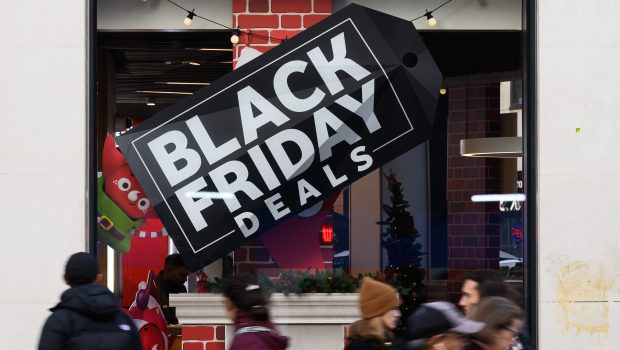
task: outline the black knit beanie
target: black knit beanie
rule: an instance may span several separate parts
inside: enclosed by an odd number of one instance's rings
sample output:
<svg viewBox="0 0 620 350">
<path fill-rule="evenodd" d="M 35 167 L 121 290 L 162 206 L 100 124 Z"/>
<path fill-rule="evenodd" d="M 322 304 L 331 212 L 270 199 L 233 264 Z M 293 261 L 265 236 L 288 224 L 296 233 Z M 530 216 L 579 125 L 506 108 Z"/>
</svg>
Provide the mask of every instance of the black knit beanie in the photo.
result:
<svg viewBox="0 0 620 350">
<path fill-rule="evenodd" d="M 99 271 L 97 260 L 93 255 L 82 252 L 74 254 L 68 259 L 65 270 L 65 277 L 68 283 L 72 287 L 81 285 L 90 284 L 95 281 L 96 278 Z"/>
</svg>

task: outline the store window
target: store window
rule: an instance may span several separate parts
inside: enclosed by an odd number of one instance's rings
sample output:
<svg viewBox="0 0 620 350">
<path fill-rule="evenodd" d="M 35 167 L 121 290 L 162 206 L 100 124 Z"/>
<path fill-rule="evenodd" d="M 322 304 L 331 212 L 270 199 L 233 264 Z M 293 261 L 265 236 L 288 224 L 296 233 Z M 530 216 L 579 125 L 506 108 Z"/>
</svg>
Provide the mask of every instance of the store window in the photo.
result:
<svg viewBox="0 0 620 350">
<path fill-rule="evenodd" d="M 359 276 L 370 275 L 396 285 L 405 300 L 406 314 L 422 302 L 438 300 L 458 301 L 462 280 L 467 272 L 484 269 L 497 270 L 522 292 L 526 290 L 526 245 L 529 233 L 525 227 L 524 196 L 523 132 L 525 120 L 523 110 L 522 31 L 518 28 L 510 30 L 421 30 L 420 35 L 443 75 L 434 123 L 427 140 L 343 189 L 326 196 L 319 202 L 257 238 L 251 237 L 236 248 L 220 252 L 221 258 L 190 275 L 187 287 L 192 292 L 217 292 L 220 282 L 235 274 L 254 273 L 271 291 L 288 293 L 309 292 L 353 292 Z M 152 116 L 167 109 L 232 71 L 243 46 L 264 52 L 276 44 L 257 35 L 250 44 L 243 35 L 239 44 L 231 44 L 231 31 L 221 30 L 140 31 L 102 30 L 97 33 L 97 108 L 96 122 L 98 169 L 96 232 L 100 259 L 107 267 L 108 284 L 120 295 L 124 306 L 132 304 L 140 282 L 146 279 L 148 270 L 157 272 L 163 268 L 164 258 L 175 250 L 174 243 L 133 173 L 114 144 L 114 138 L 148 121 Z"/>
<path fill-rule="evenodd" d="M 156 114 L 223 76 L 232 70 L 232 50 L 229 31 L 185 31 L 179 32 L 110 30 L 97 32 L 97 65 L 98 91 L 97 129 L 99 166 L 97 191 L 98 213 L 97 235 L 101 260 L 108 267 L 107 282 L 122 298 L 122 304 L 127 307 L 132 304 L 139 282 L 145 280 L 149 268 L 156 274 L 163 268 L 165 257 L 175 250 L 164 226 L 121 152 L 115 146 L 114 137 L 124 134 Z"/>
</svg>

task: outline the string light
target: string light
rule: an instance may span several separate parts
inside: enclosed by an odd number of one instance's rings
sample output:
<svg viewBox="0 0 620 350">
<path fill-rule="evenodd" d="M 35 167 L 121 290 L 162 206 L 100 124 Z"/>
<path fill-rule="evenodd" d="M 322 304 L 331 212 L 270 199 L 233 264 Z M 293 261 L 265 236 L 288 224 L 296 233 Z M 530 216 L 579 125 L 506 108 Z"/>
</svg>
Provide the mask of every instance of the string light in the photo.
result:
<svg viewBox="0 0 620 350">
<path fill-rule="evenodd" d="M 432 14 L 440 8 L 454 0 L 447 0 L 439 6 L 434 9 L 430 11 L 426 10 L 426 12 L 422 15 L 415 18 L 411 20 L 412 22 L 422 18 L 426 17 L 427 21 L 429 27 L 435 27 L 437 24 L 437 20 Z"/>
<path fill-rule="evenodd" d="M 233 28 L 232 34 L 230 40 L 233 45 L 239 44 L 238 43 L 240 39 L 239 37 L 241 33 L 240 29 L 238 27 L 234 29 Z"/>
<path fill-rule="evenodd" d="M 237 44 L 239 41 L 239 36 L 243 33 L 249 34 L 249 31 L 244 31 L 238 28 L 234 28 L 199 15 L 198 15 L 193 8 L 191 11 L 183 7 L 175 2 L 171 0 L 165 0 L 168 2 L 188 13 L 187 17 L 184 19 L 184 23 L 186 26 L 190 26 L 194 17 L 202 19 L 212 23 L 218 26 L 232 30 L 233 34 L 230 39 L 232 44 Z M 432 16 L 433 13 L 453 0 L 447 0 L 436 8 L 430 11 L 427 10 L 424 14 L 418 17 L 414 18 L 409 21 L 413 22 L 421 18 L 427 17 L 427 21 L 429 26 L 434 27 L 437 23 L 437 19 Z M 263 35 L 253 33 L 251 34 L 257 37 L 272 40 L 277 40 L 281 42 L 286 41 L 286 38 L 280 38 Z"/>
<path fill-rule="evenodd" d="M 437 25 L 437 19 L 432 16 L 432 12 L 429 12 L 427 9 L 425 15 L 427 18 L 427 22 L 430 27 L 433 27 Z"/>
<path fill-rule="evenodd" d="M 196 14 L 195 13 L 193 8 L 191 11 L 187 11 L 188 13 L 187 17 L 184 20 L 184 24 L 187 26 L 191 26 L 192 22 L 193 19 Z"/>
</svg>

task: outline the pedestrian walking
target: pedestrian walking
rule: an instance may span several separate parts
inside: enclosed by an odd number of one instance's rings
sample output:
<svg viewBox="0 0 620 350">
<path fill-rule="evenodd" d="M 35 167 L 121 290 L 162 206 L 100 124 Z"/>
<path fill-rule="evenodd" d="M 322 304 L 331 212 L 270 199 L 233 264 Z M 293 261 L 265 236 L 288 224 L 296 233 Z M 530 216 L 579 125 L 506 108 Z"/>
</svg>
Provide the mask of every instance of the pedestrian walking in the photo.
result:
<svg viewBox="0 0 620 350">
<path fill-rule="evenodd" d="M 504 297 L 514 302 L 518 306 L 522 308 L 521 302 L 522 298 L 513 286 L 505 282 L 485 282 L 479 287 L 480 299 L 482 300 L 488 297 Z M 534 347 L 531 341 L 527 324 L 524 324 L 519 334 L 515 338 L 511 347 L 505 350 L 533 350 Z"/>
<path fill-rule="evenodd" d="M 464 278 L 461 290 L 461 297 L 459 300 L 459 306 L 464 310 L 465 314 L 469 314 L 471 306 L 477 304 L 480 300 L 480 286 L 487 283 L 503 283 L 503 277 L 497 270 L 481 270 L 479 271 L 474 271 L 466 274 Z"/>
<path fill-rule="evenodd" d="M 114 349 L 143 350 L 136 327 L 130 317 L 121 310 L 118 298 L 105 287 L 95 283 L 99 271 L 96 258 L 92 255 L 85 253 L 76 253 L 69 258 L 65 269 L 64 280 L 71 287 L 62 294 L 60 302 L 51 309 L 52 313 L 44 324 L 38 348 L 40 350 L 79 350 L 84 349 L 95 350 Z"/>
<path fill-rule="evenodd" d="M 411 350 L 462 350 L 467 343 L 467 339 L 483 330 L 485 325 L 482 323 L 466 319 L 462 313 L 451 303 L 441 301 L 423 304 L 408 318 L 405 334 L 405 344 L 404 349 Z"/>
<path fill-rule="evenodd" d="M 347 350 L 380 350 L 388 348 L 392 345 L 394 338 L 392 331 L 396 328 L 401 315 L 399 308 L 401 302 L 397 291 L 391 286 L 381 282 L 365 277 L 362 281 L 359 292 L 360 304 L 360 308 L 362 319 L 357 321 L 350 325 Z"/>
<path fill-rule="evenodd" d="M 466 349 L 469 350 L 502 350 L 511 349 L 518 338 L 517 338 L 523 327 L 523 313 L 522 309 L 509 299 L 502 297 L 485 297 L 475 306 L 473 306 L 468 317 L 472 320 L 485 323 L 485 327 L 478 335 L 477 339 L 472 342 Z"/>
<path fill-rule="evenodd" d="M 270 320 L 267 298 L 254 278 L 248 275 L 242 275 L 235 277 L 224 286 L 225 305 L 229 318 L 234 322 L 235 328 L 235 332 L 229 350 L 282 350 L 288 347 L 288 337 L 281 335 Z"/>
</svg>

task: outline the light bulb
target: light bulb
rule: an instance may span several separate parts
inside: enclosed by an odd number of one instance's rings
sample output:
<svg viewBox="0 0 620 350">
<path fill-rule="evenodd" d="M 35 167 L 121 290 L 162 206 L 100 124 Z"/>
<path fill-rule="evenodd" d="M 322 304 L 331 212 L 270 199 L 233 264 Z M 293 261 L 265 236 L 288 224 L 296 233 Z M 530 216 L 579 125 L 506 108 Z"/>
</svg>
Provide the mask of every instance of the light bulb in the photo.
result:
<svg viewBox="0 0 620 350">
<path fill-rule="evenodd" d="M 239 40 L 240 40 L 239 36 L 241 35 L 241 31 L 238 27 L 232 30 L 232 35 L 230 39 L 231 43 L 234 45 L 238 44 Z"/>
<path fill-rule="evenodd" d="M 195 16 L 194 10 L 190 11 L 188 11 L 188 15 L 187 16 L 184 20 L 184 24 L 187 26 L 191 26 L 193 17 Z"/>
<path fill-rule="evenodd" d="M 441 95 L 445 95 L 447 92 L 446 88 L 441 88 L 439 92 L 440 92 Z"/>
<path fill-rule="evenodd" d="M 433 27 L 437 25 L 437 20 L 433 17 L 431 12 L 427 11 L 425 14 L 425 15 L 427 18 L 428 25 L 431 27 Z"/>
</svg>

